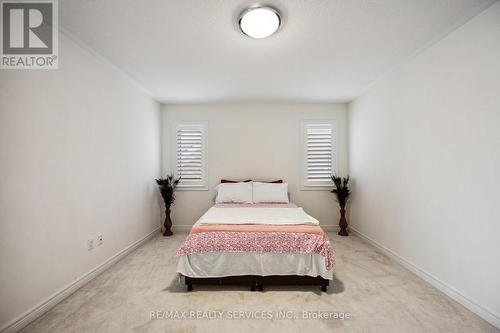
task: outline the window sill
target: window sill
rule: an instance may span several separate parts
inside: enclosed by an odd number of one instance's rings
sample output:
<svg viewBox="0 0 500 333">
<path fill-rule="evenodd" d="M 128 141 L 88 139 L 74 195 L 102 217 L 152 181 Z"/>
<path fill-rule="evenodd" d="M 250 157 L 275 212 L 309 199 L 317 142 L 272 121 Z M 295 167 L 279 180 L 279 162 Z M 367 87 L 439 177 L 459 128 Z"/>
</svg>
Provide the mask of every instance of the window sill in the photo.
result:
<svg viewBox="0 0 500 333">
<path fill-rule="evenodd" d="M 323 186 L 304 186 L 300 187 L 300 191 L 330 191 L 332 190 L 334 186 L 332 185 L 327 185 Z"/>
<path fill-rule="evenodd" d="M 209 190 L 208 186 L 179 186 L 175 189 L 178 191 L 207 191 Z"/>
</svg>

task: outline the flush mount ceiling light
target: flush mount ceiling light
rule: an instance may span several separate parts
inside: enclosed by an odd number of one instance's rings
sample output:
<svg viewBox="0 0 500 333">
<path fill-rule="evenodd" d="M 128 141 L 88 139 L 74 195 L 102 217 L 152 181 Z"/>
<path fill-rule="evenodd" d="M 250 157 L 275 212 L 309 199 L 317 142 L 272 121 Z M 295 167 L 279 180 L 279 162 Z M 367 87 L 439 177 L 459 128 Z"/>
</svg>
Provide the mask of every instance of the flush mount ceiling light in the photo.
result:
<svg viewBox="0 0 500 333">
<path fill-rule="evenodd" d="M 259 7 L 253 7 L 247 9 L 241 13 L 239 21 L 239 27 L 244 34 L 253 38 L 259 39 L 268 37 L 277 31 L 281 23 L 281 17 L 277 10 L 270 7 L 261 6 Z"/>
</svg>

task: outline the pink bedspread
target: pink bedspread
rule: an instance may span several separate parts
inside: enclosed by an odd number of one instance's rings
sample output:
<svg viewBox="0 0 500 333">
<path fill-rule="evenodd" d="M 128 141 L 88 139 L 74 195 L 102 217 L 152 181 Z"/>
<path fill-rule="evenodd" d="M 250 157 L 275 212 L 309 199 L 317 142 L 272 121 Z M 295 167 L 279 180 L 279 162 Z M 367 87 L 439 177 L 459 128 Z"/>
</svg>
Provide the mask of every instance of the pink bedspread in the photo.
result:
<svg viewBox="0 0 500 333">
<path fill-rule="evenodd" d="M 233 225 L 215 224 L 213 225 L 196 225 L 191 228 L 191 233 L 212 232 L 222 231 L 229 232 L 282 232 L 305 233 L 312 233 L 322 235 L 324 235 L 324 231 L 319 226 L 303 225 L 253 225 L 249 224 L 239 225 Z"/>
<path fill-rule="evenodd" d="M 334 267 L 335 259 L 331 245 L 328 238 L 320 227 L 316 226 L 299 225 L 295 226 L 251 225 L 202 225 L 193 227 L 187 238 L 177 252 L 177 256 L 216 252 L 246 252 L 319 254 L 325 258 L 325 265 L 328 270 Z M 215 207 L 263 207 L 258 205 L 223 204 Z M 293 204 L 267 204 L 271 207 L 297 207 Z"/>
</svg>

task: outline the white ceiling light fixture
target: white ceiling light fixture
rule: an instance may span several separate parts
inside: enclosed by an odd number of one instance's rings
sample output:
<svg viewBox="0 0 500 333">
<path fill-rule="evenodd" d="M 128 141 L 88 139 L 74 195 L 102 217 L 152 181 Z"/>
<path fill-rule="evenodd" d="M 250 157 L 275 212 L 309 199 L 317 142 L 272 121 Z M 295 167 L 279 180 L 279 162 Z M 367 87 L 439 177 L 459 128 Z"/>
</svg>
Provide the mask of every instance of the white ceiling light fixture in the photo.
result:
<svg viewBox="0 0 500 333">
<path fill-rule="evenodd" d="M 260 39 L 269 37 L 277 31 L 281 24 L 281 17 L 279 12 L 271 7 L 263 6 L 253 7 L 247 9 L 240 14 L 239 25 L 240 29 L 244 34 L 253 38 Z"/>
</svg>

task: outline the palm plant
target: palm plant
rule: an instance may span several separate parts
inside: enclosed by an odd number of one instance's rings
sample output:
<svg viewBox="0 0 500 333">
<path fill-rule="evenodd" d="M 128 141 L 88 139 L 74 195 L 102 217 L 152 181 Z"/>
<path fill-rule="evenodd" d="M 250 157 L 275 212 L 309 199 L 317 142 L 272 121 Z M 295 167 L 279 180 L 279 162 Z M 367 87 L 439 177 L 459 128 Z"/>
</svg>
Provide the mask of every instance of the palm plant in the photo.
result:
<svg viewBox="0 0 500 333">
<path fill-rule="evenodd" d="M 166 207 L 170 207 L 174 202 L 175 201 L 175 197 L 174 193 L 178 184 L 180 180 L 180 178 L 175 178 L 174 174 L 171 174 L 166 176 L 166 178 L 162 178 L 158 179 L 155 180 L 158 185 Z"/>
<path fill-rule="evenodd" d="M 331 178 L 335 186 L 335 187 L 331 192 L 336 195 L 336 199 L 339 204 L 340 208 L 341 217 L 339 222 L 340 230 L 338 234 L 342 236 L 348 236 L 347 228 L 348 224 L 345 215 L 345 208 L 349 200 L 350 195 L 349 184 L 349 180 L 350 180 L 349 176 L 345 178 L 339 177 L 332 175 Z"/>
<path fill-rule="evenodd" d="M 348 186 L 349 184 L 349 176 L 345 178 L 339 177 L 332 175 L 331 178 L 335 186 L 335 188 L 330 192 L 335 193 L 336 197 L 338 203 L 341 208 L 345 207 L 347 203 L 350 196 L 350 191 Z"/>
<path fill-rule="evenodd" d="M 175 191 L 178 184 L 179 184 L 180 178 L 175 178 L 174 174 L 166 175 L 166 178 L 161 178 L 155 180 L 158 185 L 163 199 L 165 204 L 165 219 L 164 224 L 165 230 L 163 234 L 165 236 L 169 236 L 173 235 L 172 230 L 171 232 L 172 223 L 170 215 L 170 209 L 173 204 L 175 200 Z"/>
</svg>

